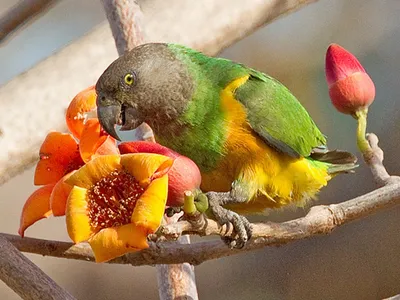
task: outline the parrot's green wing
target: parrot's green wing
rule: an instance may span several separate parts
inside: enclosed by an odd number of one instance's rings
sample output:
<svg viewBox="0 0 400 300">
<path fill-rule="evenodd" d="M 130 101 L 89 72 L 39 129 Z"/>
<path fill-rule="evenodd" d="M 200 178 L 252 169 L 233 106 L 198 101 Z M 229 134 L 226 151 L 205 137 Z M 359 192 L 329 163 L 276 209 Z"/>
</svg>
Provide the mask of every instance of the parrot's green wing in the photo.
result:
<svg viewBox="0 0 400 300">
<path fill-rule="evenodd" d="M 254 70 L 250 70 L 250 76 L 246 83 L 245 83 L 236 90 L 235 97 L 243 104 L 247 111 L 247 115 L 250 125 L 255 132 L 264 139 L 264 141 L 278 150 L 286 153 L 293 157 L 307 157 L 314 151 L 325 151 L 326 140 L 323 134 L 319 130 L 305 109 L 285 86 L 273 78 Z"/>
</svg>

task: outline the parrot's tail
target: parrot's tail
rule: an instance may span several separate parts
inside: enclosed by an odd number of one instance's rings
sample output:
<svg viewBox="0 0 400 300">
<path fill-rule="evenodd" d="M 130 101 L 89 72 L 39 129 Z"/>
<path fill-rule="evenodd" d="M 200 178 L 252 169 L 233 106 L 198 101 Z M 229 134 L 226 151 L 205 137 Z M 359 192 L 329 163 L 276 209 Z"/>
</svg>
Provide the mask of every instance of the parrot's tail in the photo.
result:
<svg viewBox="0 0 400 300">
<path fill-rule="evenodd" d="M 328 164 L 328 172 L 330 175 L 334 175 L 338 173 L 351 173 L 358 165 L 356 164 L 357 160 L 356 156 L 348 152 L 340 150 L 331 150 L 333 151 L 319 152 L 315 152 L 310 155 L 311 158 L 317 161 L 323 162 Z"/>
</svg>

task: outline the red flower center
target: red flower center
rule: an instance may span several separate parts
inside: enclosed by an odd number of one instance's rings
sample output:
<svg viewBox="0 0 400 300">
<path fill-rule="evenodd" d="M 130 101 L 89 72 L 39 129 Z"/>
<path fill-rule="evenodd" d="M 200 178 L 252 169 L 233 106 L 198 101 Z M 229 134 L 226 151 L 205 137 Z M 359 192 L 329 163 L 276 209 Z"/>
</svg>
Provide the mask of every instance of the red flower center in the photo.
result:
<svg viewBox="0 0 400 300">
<path fill-rule="evenodd" d="M 68 164 L 65 169 L 64 174 L 65 175 L 75 170 L 77 170 L 85 164 L 82 159 L 79 153 L 78 152 L 78 156 L 74 159 L 71 160 Z"/>
<path fill-rule="evenodd" d="M 89 216 L 91 220 L 91 225 L 96 231 L 105 228 L 120 226 L 131 222 L 131 217 L 137 201 L 144 192 L 144 188 L 141 187 L 136 179 L 129 173 L 123 170 L 121 171 L 116 170 L 106 177 L 97 182 L 89 191 L 88 194 L 89 202 L 88 200 Z"/>
</svg>

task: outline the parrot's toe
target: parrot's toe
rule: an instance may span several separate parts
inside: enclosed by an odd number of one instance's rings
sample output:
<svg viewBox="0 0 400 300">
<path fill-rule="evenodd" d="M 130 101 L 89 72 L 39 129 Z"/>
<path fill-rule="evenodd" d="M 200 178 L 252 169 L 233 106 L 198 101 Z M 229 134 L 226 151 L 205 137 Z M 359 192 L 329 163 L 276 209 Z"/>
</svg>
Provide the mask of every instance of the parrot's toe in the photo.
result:
<svg viewBox="0 0 400 300">
<path fill-rule="evenodd" d="M 230 221 L 227 223 L 233 225 L 234 230 L 232 235 L 222 237 L 222 240 L 231 248 L 235 248 L 240 249 L 244 247 L 247 242 L 251 239 L 252 233 L 252 226 L 250 222 L 245 217 L 238 214 L 234 212 L 228 210 L 228 215 L 231 215 Z"/>
<path fill-rule="evenodd" d="M 212 193 L 207 193 L 207 197 L 209 198 L 209 203 L 211 211 L 215 217 L 217 221 L 221 226 L 226 225 L 228 233 L 231 225 L 233 226 L 233 231 L 231 235 L 227 236 L 223 236 L 222 239 L 230 248 L 243 248 L 250 239 L 252 235 L 252 225 L 245 217 L 240 215 L 221 206 L 218 197 L 219 193 L 210 192 Z"/>
<path fill-rule="evenodd" d="M 165 210 L 165 215 L 170 218 L 171 217 L 172 217 L 176 214 L 181 212 L 182 210 L 182 208 L 180 207 L 167 207 Z"/>
</svg>

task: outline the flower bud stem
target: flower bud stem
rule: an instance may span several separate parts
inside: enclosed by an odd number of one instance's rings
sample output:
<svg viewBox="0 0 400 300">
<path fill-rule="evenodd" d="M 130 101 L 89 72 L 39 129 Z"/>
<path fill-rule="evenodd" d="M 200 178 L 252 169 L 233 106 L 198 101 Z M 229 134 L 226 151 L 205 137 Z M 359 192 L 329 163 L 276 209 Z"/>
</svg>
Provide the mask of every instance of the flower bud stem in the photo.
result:
<svg viewBox="0 0 400 300">
<path fill-rule="evenodd" d="M 356 111 L 354 115 L 358 122 L 357 133 L 357 144 L 360 151 L 363 155 L 365 155 L 371 151 L 372 151 L 370 146 L 366 138 L 366 132 L 367 120 L 368 108 L 364 108 L 357 111 Z"/>
<path fill-rule="evenodd" d="M 197 211 L 194 200 L 195 199 L 194 194 L 190 191 L 185 191 L 184 196 L 184 207 L 183 209 L 186 215 L 192 215 L 196 213 Z"/>
</svg>

